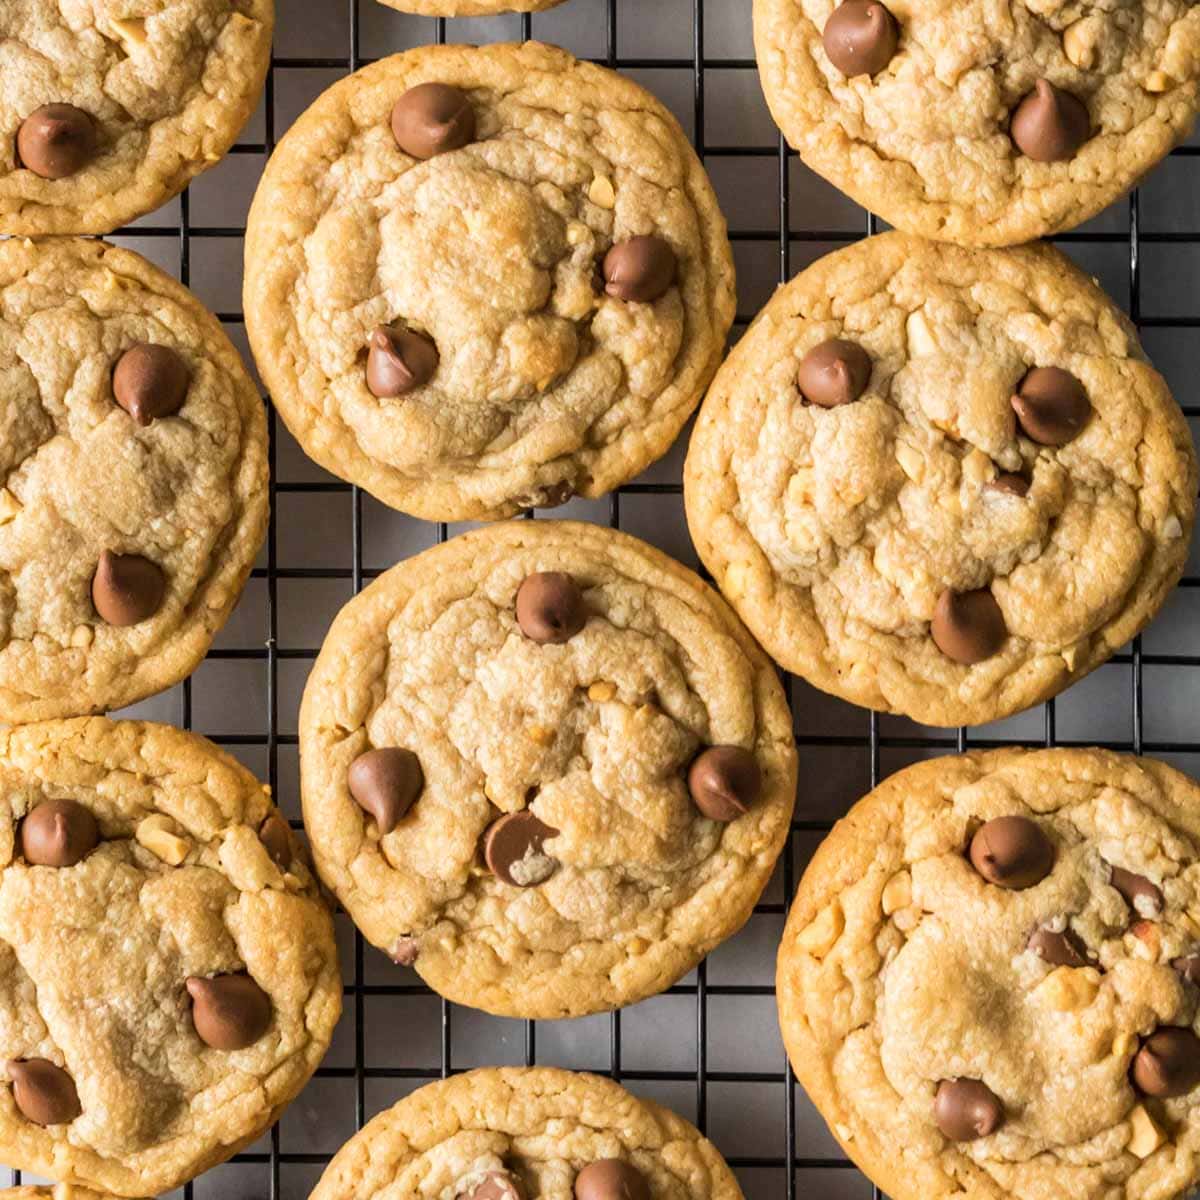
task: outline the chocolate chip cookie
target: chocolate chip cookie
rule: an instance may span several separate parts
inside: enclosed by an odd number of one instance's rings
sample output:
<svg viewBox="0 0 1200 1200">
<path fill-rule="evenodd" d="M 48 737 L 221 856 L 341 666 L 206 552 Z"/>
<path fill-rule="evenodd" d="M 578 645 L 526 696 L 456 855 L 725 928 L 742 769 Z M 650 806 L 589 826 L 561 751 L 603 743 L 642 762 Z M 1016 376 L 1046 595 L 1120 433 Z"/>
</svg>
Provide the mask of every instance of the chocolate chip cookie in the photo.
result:
<svg viewBox="0 0 1200 1200">
<path fill-rule="evenodd" d="M 716 370 L 733 314 L 733 268 L 725 227 L 707 177 L 678 123 L 650 94 L 630 81 L 546 45 L 427 46 L 377 63 L 330 88 L 294 125 L 271 160 L 255 200 L 247 236 L 245 310 L 254 353 L 283 419 L 313 459 L 395 507 L 429 520 L 489 519 L 604 493 L 632 477 L 667 451 Z"/>
<path fill-rule="evenodd" d="M 57 0 L 10 0 L 0 7 L 0 71 L 5 81 L 0 113 L 0 234 L 107 233 L 163 204 L 226 153 L 257 105 L 269 63 L 275 0 L 98 0 L 80 5 Z"/>
<path fill-rule="evenodd" d="M 778 292 L 721 369 L 697 422 L 684 475 L 689 525 L 699 552 L 723 591 L 769 654 L 816 686 L 858 704 L 936 725 L 971 725 L 1004 717 L 1052 696 L 1107 659 L 1151 619 L 1183 570 L 1194 516 L 1198 472 L 1188 428 L 1163 380 L 1146 361 L 1131 324 L 1098 288 L 1053 247 L 973 251 L 889 233 L 823 258 Z"/>
<path fill-rule="evenodd" d="M 372 584 L 336 618 L 308 682 L 301 711 L 300 738 L 305 821 L 320 872 L 367 938 L 452 1000 L 503 1015 L 562 1018 L 619 1007 L 663 990 L 745 922 L 765 885 L 785 838 L 794 798 L 796 759 L 787 705 L 773 668 L 720 598 L 690 572 L 648 545 L 603 527 L 569 522 L 517 521 L 469 533 L 403 562 Z"/>
<path fill-rule="evenodd" d="M 478 1200 L 521 1200 L 538 1197 L 574 1197 L 587 1200 L 742 1200 L 742 1191 L 716 1148 L 688 1122 L 652 1101 L 639 1099 L 608 1079 L 551 1067 L 476 1070 L 426 1085 L 374 1119 L 338 1152 L 314 1191 L 310 1200 L 365 1200 L 422 1195 Z"/>
<path fill-rule="evenodd" d="M 325 1052 L 341 1008 L 341 984 L 330 915 L 301 852 L 265 789 L 237 762 L 200 737 L 160 725 L 84 718 L 22 726 L 0 734 L 0 777 L 7 800 L 0 815 L 0 1154 L 6 1164 L 125 1196 L 164 1194 L 259 1137 L 306 1082 Z"/>
<path fill-rule="evenodd" d="M 0 242 L 0 373 L 6 398 L 0 454 L 0 720 L 14 722 L 118 708 L 172 685 L 195 668 L 239 596 L 265 533 L 268 507 L 265 415 L 260 397 L 222 328 L 189 292 L 136 254 L 95 241 Z"/>
<path fill-rule="evenodd" d="M 453 17 L 484 16 L 507 12 L 538 12 L 557 6 L 564 0 L 379 0 L 383 4 L 403 12 L 424 15 Z"/>
<path fill-rule="evenodd" d="M 1015 3 L 851 0 L 754 0 L 755 44 L 763 87 L 775 119 L 808 166 L 899 229 L 961 244 L 1009 245 L 1049 235 L 1082 223 L 1122 195 L 1188 134 L 1194 121 L 1200 77 L 1200 8 L 1191 0 L 1117 0 L 1100 6 L 1056 0 L 1019 0 Z"/>
<path fill-rule="evenodd" d="M 848 1155 L 894 1200 L 921 1200 L 950 1194 L 1028 1200 L 1070 1196 L 1082 1200 L 1182 1197 L 1200 1180 L 1200 1165 L 1193 1151 L 1200 1122 L 1200 788 L 1186 776 L 1158 762 L 1098 750 L 1004 750 L 928 761 L 898 773 L 853 807 L 820 848 L 801 882 L 779 953 L 778 994 L 782 1030 L 795 1071 Z"/>
</svg>

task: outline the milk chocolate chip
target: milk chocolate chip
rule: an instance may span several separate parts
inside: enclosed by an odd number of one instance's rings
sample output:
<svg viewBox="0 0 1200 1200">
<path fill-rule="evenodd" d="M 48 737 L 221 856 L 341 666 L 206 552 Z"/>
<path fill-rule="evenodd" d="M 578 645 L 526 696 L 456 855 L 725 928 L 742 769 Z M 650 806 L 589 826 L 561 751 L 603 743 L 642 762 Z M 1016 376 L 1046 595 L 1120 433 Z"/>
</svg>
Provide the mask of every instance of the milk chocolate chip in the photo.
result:
<svg viewBox="0 0 1200 1200">
<path fill-rule="evenodd" d="M 148 426 L 154 420 L 175 414 L 183 406 L 190 383 L 190 373 L 186 364 L 177 352 L 165 346 L 148 343 L 138 343 L 125 352 L 118 361 L 113 373 L 113 388 L 116 401 L 139 425 Z"/>
<path fill-rule="evenodd" d="M 21 854 L 30 864 L 53 867 L 69 867 L 78 863 L 96 847 L 100 839 L 97 822 L 89 809 L 72 800 L 47 800 L 36 805 L 21 822 L 19 832 Z"/>
<path fill-rule="evenodd" d="M 984 589 L 962 592 L 946 589 L 941 593 L 935 607 L 930 630 L 934 643 L 945 656 L 962 665 L 973 665 L 994 656 L 1002 647 L 1008 635 L 1003 613 L 990 590 Z"/>
<path fill-rule="evenodd" d="M 1015 890 L 1031 887 L 1049 875 L 1054 865 L 1054 848 L 1035 821 L 1019 816 L 1004 816 L 987 821 L 974 835 L 969 846 L 969 860 L 981 876 L 992 884 Z"/>
<path fill-rule="evenodd" d="M 1070 373 L 1055 367 L 1033 368 L 1025 375 L 1011 401 L 1022 432 L 1035 443 L 1050 446 L 1062 446 L 1074 439 L 1085 427 L 1091 415 L 1092 407 L 1082 384 Z"/>
<path fill-rule="evenodd" d="M 1026 478 L 1019 474 L 1014 473 L 1002 472 L 986 486 L 992 490 L 1019 497 L 1026 497 L 1030 484 Z"/>
<path fill-rule="evenodd" d="M 390 950 L 390 956 L 393 962 L 399 965 L 409 967 L 415 963 L 419 955 L 420 945 L 417 938 L 405 935 L 398 938 Z"/>
<path fill-rule="evenodd" d="M 651 1193 L 644 1175 L 630 1163 L 615 1158 L 595 1161 L 584 1167 L 577 1176 L 574 1185 L 574 1200 L 651 1200 Z"/>
<path fill-rule="evenodd" d="M 561 572 L 539 572 L 527 576 L 518 589 L 515 605 L 518 624 L 524 636 L 539 644 L 563 644 L 584 628 L 587 616 L 581 591 L 571 576 Z"/>
<path fill-rule="evenodd" d="M 425 384 L 433 377 L 440 360 L 436 345 L 428 337 L 406 328 L 380 326 L 372 333 L 369 344 L 366 378 L 368 388 L 375 397 L 383 399 L 399 397 Z"/>
<path fill-rule="evenodd" d="M 1110 865 L 1110 883 L 1123 897 L 1136 914 L 1147 917 L 1158 915 L 1163 908 L 1163 896 L 1161 890 L 1147 878 L 1117 866 Z"/>
<path fill-rule="evenodd" d="M 882 71 L 894 57 L 898 43 L 898 28 L 894 17 L 884 5 L 870 0 L 846 0 L 834 10 L 826 23 L 823 32 L 823 42 L 826 53 L 833 65 L 845 76 L 874 75 Z"/>
<path fill-rule="evenodd" d="M 872 366 L 870 357 L 858 343 L 844 339 L 829 339 L 810 350 L 801 361 L 797 375 L 797 382 L 804 399 L 823 408 L 834 408 L 857 400 L 866 389 L 870 380 Z"/>
<path fill-rule="evenodd" d="M 1039 162 L 1055 162 L 1070 160 L 1091 135 L 1090 118 L 1086 105 L 1071 93 L 1058 88 L 1044 78 L 1038 80 L 1033 91 L 1024 97 L 1013 112 L 1010 128 L 1011 138 L 1019 150 L 1027 157 Z"/>
<path fill-rule="evenodd" d="M 1035 930 L 1027 942 L 1027 948 L 1035 952 L 1045 961 L 1054 966 L 1082 967 L 1087 965 L 1086 947 L 1078 936 L 1068 928 L 1060 932 L 1044 927 Z"/>
<path fill-rule="evenodd" d="M 381 835 L 390 833 L 408 812 L 424 787 L 424 778 L 419 759 L 412 751 L 397 746 L 368 751 L 355 758 L 348 771 L 347 780 L 350 792 L 358 805 L 375 819 Z"/>
<path fill-rule="evenodd" d="M 956 1142 L 965 1142 L 993 1134 L 1004 1121 L 1003 1106 L 994 1093 L 981 1081 L 963 1078 L 940 1081 L 935 1097 L 934 1116 L 939 1129 L 949 1139 Z"/>
<path fill-rule="evenodd" d="M 1161 1027 L 1144 1040 L 1134 1059 L 1131 1070 L 1134 1084 L 1146 1095 L 1158 1098 L 1170 1098 L 1182 1096 L 1193 1090 L 1200 1082 L 1200 1041 L 1190 1029 L 1174 1027 Z"/>
<path fill-rule="evenodd" d="M 486 832 L 484 850 L 487 864 L 496 877 L 513 886 L 528 887 L 543 883 L 558 869 L 559 862 L 543 852 L 543 842 L 557 836 L 560 831 L 541 822 L 532 812 L 522 811 L 505 815 L 492 824 Z"/>
<path fill-rule="evenodd" d="M 447 152 L 461 148 L 476 139 L 476 116 L 469 97 L 460 89 L 451 85 L 433 82 L 419 85 L 406 92 L 394 105 L 391 115 L 391 128 L 397 144 L 402 151 L 417 159 L 426 160 Z"/>
<path fill-rule="evenodd" d="M 466 1191 L 459 1192 L 460 1200 L 525 1200 L 525 1192 L 519 1181 L 508 1172 L 488 1172 Z"/>
<path fill-rule="evenodd" d="M 273 813 L 265 819 L 259 829 L 259 837 L 271 858 L 281 870 L 285 870 L 292 862 L 294 855 L 291 831 L 287 821 L 278 813 Z"/>
<path fill-rule="evenodd" d="M 750 751 L 734 745 L 720 745 L 707 748 L 693 762 L 686 778 L 693 803 L 704 816 L 719 822 L 731 822 L 746 812 L 761 793 L 762 775 L 757 761 Z"/>
<path fill-rule="evenodd" d="M 166 581 L 160 566 L 138 554 L 118 554 L 105 550 L 101 555 L 91 586 L 93 604 L 98 615 L 108 624 L 118 627 L 132 626 L 151 617 L 161 608 L 166 588 Z"/>
<path fill-rule="evenodd" d="M 205 1044 L 216 1049 L 230 1051 L 246 1048 L 263 1036 L 271 1022 L 272 1008 L 270 997 L 247 973 L 217 975 L 210 978 L 193 976 L 186 979 L 186 988 L 192 999 L 192 1019 L 197 1034 Z"/>
<path fill-rule="evenodd" d="M 19 164 L 44 179 L 57 180 L 76 174 L 95 157 L 97 139 L 96 125 L 88 113 L 72 105 L 57 103 L 40 107 L 24 119 L 18 131 L 16 142 Z"/>
<path fill-rule="evenodd" d="M 76 1087 L 72 1078 L 65 1070 L 42 1057 L 10 1061 L 6 1065 L 12 1079 L 14 1100 L 17 1107 L 28 1120 L 43 1127 L 71 1123 L 82 1111 Z"/>
<path fill-rule="evenodd" d="M 674 284 L 677 268 L 677 259 L 671 246 L 664 239 L 654 236 L 637 236 L 615 244 L 606 254 L 603 264 L 603 275 L 606 294 L 620 300 L 649 303 L 661 297 Z"/>
</svg>

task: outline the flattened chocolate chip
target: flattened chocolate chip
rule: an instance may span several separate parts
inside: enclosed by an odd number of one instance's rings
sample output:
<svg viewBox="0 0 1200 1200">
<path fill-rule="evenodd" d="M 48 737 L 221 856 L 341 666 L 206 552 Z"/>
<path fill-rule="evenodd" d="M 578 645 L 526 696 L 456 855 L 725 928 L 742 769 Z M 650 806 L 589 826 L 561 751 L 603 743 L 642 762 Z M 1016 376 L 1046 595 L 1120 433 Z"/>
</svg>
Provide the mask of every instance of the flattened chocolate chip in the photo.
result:
<svg viewBox="0 0 1200 1200">
<path fill-rule="evenodd" d="M 278 813 L 273 813 L 264 820 L 259 829 L 259 837 L 271 858 L 281 870 L 286 870 L 293 860 L 294 852 L 291 831 L 287 821 Z"/>
<path fill-rule="evenodd" d="M 542 843 L 558 835 L 560 831 L 545 824 L 528 810 L 505 815 L 492 824 L 486 832 L 484 848 L 486 864 L 496 876 L 504 882 L 519 887 L 535 886 L 550 878 L 560 864 L 557 860 L 544 853 Z"/>
<path fill-rule="evenodd" d="M 1027 495 L 1030 485 L 1029 481 L 1024 477 L 1015 473 L 1002 472 L 986 486 L 991 490 L 1023 498 Z"/>
<path fill-rule="evenodd" d="M 1144 1040 L 1134 1059 L 1131 1070 L 1134 1084 L 1146 1095 L 1158 1098 L 1171 1098 L 1186 1095 L 1200 1083 L 1200 1041 L 1190 1029 L 1174 1027 L 1161 1027 Z"/>
<path fill-rule="evenodd" d="M 1092 413 L 1092 407 L 1082 384 L 1070 373 L 1055 367 L 1033 368 L 1025 375 L 1011 401 L 1022 431 L 1031 440 L 1041 445 L 1062 446 L 1074 439 L 1085 427 Z"/>
<path fill-rule="evenodd" d="M 518 589 L 515 606 L 518 625 L 525 636 L 538 644 L 563 644 L 584 628 L 587 616 L 582 593 L 572 577 L 563 572 L 539 572 L 527 576 Z"/>
<path fill-rule="evenodd" d="M 461 1200 L 525 1200 L 525 1192 L 519 1181 L 508 1172 L 488 1172 L 467 1190 L 459 1193 Z"/>
<path fill-rule="evenodd" d="M 664 239 L 656 236 L 636 236 L 615 244 L 606 254 L 603 264 L 603 274 L 606 294 L 620 300 L 647 303 L 657 300 L 671 287 L 676 278 L 677 260 L 674 251 Z"/>
<path fill-rule="evenodd" d="M 88 113 L 72 105 L 55 103 L 38 108 L 23 121 L 17 133 L 16 146 L 20 164 L 42 178 L 56 180 L 76 174 L 94 158 L 97 144 L 96 124 Z"/>
<path fill-rule="evenodd" d="M 1058 88 L 1044 78 L 1038 80 L 1033 90 L 1020 101 L 1012 115 L 1010 133 L 1013 142 L 1026 157 L 1039 162 L 1055 162 L 1070 160 L 1091 135 L 1090 117 L 1086 105 L 1071 93 Z"/>
<path fill-rule="evenodd" d="M 631 1164 L 619 1159 L 604 1159 L 587 1164 L 577 1175 L 574 1185 L 574 1200 L 650 1200 L 651 1196 L 649 1186 L 642 1172 Z"/>
<path fill-rule="evenodd" d="M 368 388 L 375 397 L 383 399 L 399 397 L 429 382 L 436 370 L 440 360 L 438 350 L 431 339 L 407 328 L 380 326 L 372 333 L 369 344 L 366 378 Z"/>
<path fill-rule="evenodd" d="M 113 388 L 116 401 L 139 425 L 148 426 L 154 420 L 175 414 L 184 404 L 190 383 L 190 372 L 182 357 L 170 347 L 148 343 L 138 343 L 125 352 L 117 362 L 113 375 Z"/>
<path fill-rule="evenodd" d="M 476 115 L 467 94 L 455 86 L 432 82 L 419 85 L 406 92 L 394 105 L 390 121 L 393 135 L 400 149 L 414 158 L 424 160 L 461 148 L 474 141 L 476 133 Z"/>
<path fill-rule="evenodd" d="M 870 0 L 846 0 L 834 10 L 826 23 L 823 32 L 823 43 L 827 55 L 835 67 L 847 77 L 878 74 L 890 63 L 897 50 L 899 31 L 894 17 L 884 5 Z"/>
<path fill-rule="evenodd" d="M 1143 916 L 1155 916 L 1162 912 L 1163 905 L 1163 896 L 1160 889 L 1145 877 L 1117 866 L 1110 864 L 1110 883 L 1123 897 L 1136 914 Z"/>
<path fill-rule="evenodd" d="M 1194 985 L 1200 987 L 1200 954 L 1177 958 L 1171 961 L 1171 965 L 1185 980 Z"/>
<path fill-rule="evenodd" d="M 246 973 L 234 973 L 214 976 L 210 978 L 193 976 L 186 979 L 186 988 L 192 999 L 192 1019 L 197 1034 L 205 1044 L 216 1049 L 230 1051 L 246 1048 L 262 1037 L 271 1023 L 272 1007 L 270 996 Z"/>
<path fill-rule="evenodd" d="M 869 384 L 872 368 L 870 356 L 857 342 L 834 338 L 821 343 L 808 352 L 801 361 L 797 374 L 797 382 L 804 399 L 823 408 L 831 409 L 860 399 Z"/>
<path fill-rule="evenodd" d="M 966 1142 L 992 1134 L 1003 1124 L 1004 1116 L 1003 1106 L 994 1093 L 981 1081 L 963 1078 L 940 1081 L 935 1097 L 934 1118 L 943 1135 L 954 1142 Z"/>
<path fill-rule="evenodd" d="M 1083 967 L 1088 963 L 1085 945 L 1075 933 L 1068 928 L 1060 932 L 1043 927 L 1035 930 L 1031 935 L 1027 943 L 1027 948 L 1035 952 L 1045 961 L 1054 966 Z"/>
<path fill-rule="evenodd" d="M 381 835 L 389 834 L 409 811 L 424 787 L 424 776 L 418 757 L 410 750 L 398 747 L 388 747 L 368 751 L 355 758 L 348 771 L 347 780 L 349 789 L 357 804 L 376 821 Z"/>
<path fill-rule="evenodd" d="M 98 825 L 91 811 L 79 803 L 69 800 L 48 800 L 37 804 L 20 823 L 19 835 L 22 856 L 30 864 L 61 868 L 76 865 L 98 845 L 100 838 Z"/>
<path fill-rule="evenodd" d="M 1009 635 L 1002 611 L 990 590 L 984 589 L 962 592 L 945 589 L 936 603 L 930 630 L 934 643 L 945 656 L 962 665 L 971 665 L 984 661 L 998 653 Z"/>
<path fill-rule="evenodd" d="M 969 848 L 970 861 L 980 875 L 990 883 L 1018 891 L 1033 886 L 1050 874 L 1054 864 L 1054 848 L 1039 826 L 1027 817 L 1005 816 L 990 820 L 981 826 L 972 839 Z"/>
<path fill-rule="evenodd" d="M 707 749 L 697 756 L 689 770 L 687 780 L 693 803 L 704 816 L 719 822 L 731 822 L 745 813 L 761 794 L 762 774 L 758 762 L 750 751 L 734 745 L 718 745 Z"/>
<path fill-rule="evenodd" d="M 118 627 L 132 626 L 151 617 L 161 608 L 166 588 L 165 576 L 158 565 L 143 556 L 134 554 L 118 554 L 105 550 L 101 555 L 91 586 L 93 604 L 99 616 L 108 624 Z"/>
<path fill-rule="evenodd" d="M 37 1125 L 50 1126 L 70 1123 L 83 1112 L 71 1074 L 44 1058 L 30 1058 L 21 1060 L 10 1060 L 6 1065 L 13 1082 L 13 1096 L 16 1106 L 26 1118 Z"/>
<path fill-rule="evenodd" d="M 409 967 L 415 963 L 419 955 L 420 944 L 417 938 L 410 936 L 402 936 L 393 944 L 390 954 L 392 961 L 398 965 Z"/>
</svg>

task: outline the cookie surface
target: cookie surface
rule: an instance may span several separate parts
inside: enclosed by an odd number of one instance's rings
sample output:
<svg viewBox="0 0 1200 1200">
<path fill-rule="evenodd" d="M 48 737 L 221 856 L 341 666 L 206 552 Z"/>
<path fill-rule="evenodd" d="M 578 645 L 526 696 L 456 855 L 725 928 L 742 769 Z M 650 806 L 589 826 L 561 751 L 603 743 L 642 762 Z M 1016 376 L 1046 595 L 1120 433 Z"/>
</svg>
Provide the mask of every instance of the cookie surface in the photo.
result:
<svg viewBox="0 0 1200 1200">
<path fill-rule="evenodd" d="M 1181 773 L 1154 761 L 1093 750 L 1005 750 L 922 762 L 895 775 L 852 808 L 818 851 L 803 879 L 782 940 L 777 981 L 782 1030 L 796 1073 L 848 1154 L 895 1200 L 955 1194 L 1021 1200 L 1070 1195 L 1085 1200 L 1184 1195 L 1200 1178 L 1194 1147 L 1200 1128 L 1200 1041 L 1195 1040 L 1199 990 L 1200 787 Z M 1038 844 L 1050 854 L 1029 876 L 999 884 L 987 878 Z M 956 1079 L 975 1083 L 973 1111 L 954 1104 Z M 1018 817 L 1022 837 L 991 837 L 998 818 Z M 1179 1048 L 1152 1071 L 1164 1027 Z M 980 1125 L 956 1129 L 965 1114 Z"/>
<path fill-rule="evenodd" d="M 321 875 L 371 942 L 410 965 L 442 996 L 499 1014 L 546 1018 L 604 1011 L 658 993 L 745 922 L 768 879 L 789 825 L 797 770 L 788 707 L 773 668 L 716 594 L 690 572 L 639 540 L 593 525 L 572 522 L 518 521 L 467 534 L 397 565 L 343 609 L 335 620 L 304 692 L 300 739 L 305 820 Z M 744 748 L 761 777 L 761 787 L 735 788 L 747 811 L 724 823 L 702 816 L 689 792 L 689 765 L 705 747 L 722 745 Z M 574 619 L 538 625 L 526 607 L 528 577 L 560 572 L 564 589 L 531 605 L 533 617 L 553 611 L 555 598 L 574 597 Z M 369 752 L 390 749 L 398 770 L 389 776 Z"/>
<path fill-rule="evenodd" d="M 0 488 L 0 721 L 23 721 L 117 708 L 174 684 L 197 665 L 236 601 L 265 533 L 267 518 L 266 424 L 261 398 L 220 326 L 189 292 L 136 254 L 95 241 L 62 239 L 43 243 L 0 242 L 0 369 L 7 395 Z M 144 406 L 164 403 L 163 377 L 142 351 L 125 361 L 135 346 L 151 343 L 165 349 L 167 377 L 177 371 L 176 413 L 156 416 Z"/>
<path fill-rule="evenodd" d="M 274 0 L 163 0 L 152 5 L 106 0 L 80 5 L 61 0 L 14 0 L 0 8 L 0 67 L 6 84 L 0 107 L 0 233 L 30 235 L 49 233 L 108 233 L 164 203 L 184 188 L 190 179 L 223 157 L 257 105 L 268 66 L 274 19 Z M 67 157 L 53 151 L 54 136 L 36 113 L 53 104 L 71 107 L 74 153 Z"/>
<path fill-rule="evenodd" d="M 637 1169 L 655 1200 L 741 1200 L 742 1192 L 716 1148 L 685 1120 L 651 1101 L 638 1099 L 612 1081 L 592 1075 L 541 1067 L 476 1070 L 424 1086 L 375 1118 L 335 1155 L 310 1200 L 400 1200 L 412 1196 L 467 1196 L 490 1173 L 518 1183 L 529 1198 L 571 1196 L 573 1183 L 588 1165 L 615 1158 Z M 637 1195 L 635 1191 L 594 1194 Z"/>
<path fill-rule="evenodd" d="M 702 558 L 755 637 L 779 663 L 826 691 L 858 704 L 936 725 L 976 724 L 1005 716 L 1048 698 L 1104 661 L 1148 622 L 1184 569 L 1198 477 L 1189 431 L 1162 378 L 1147 363 L 1130 324 L 1098 288 L 1050 246 L 970 251 L 888 233 L 823 258 L 778 292 L 721 369 L 697 421 L 684 475 L 689 527 Z"/>
<path fill-rule="evenodd" d="M 650 94 L 628 80 L 545 45 L 429 46 L 376 63 L 328 90 L 289 131 L 269 164 L 251 213 L 246 252 L 245 308 L 252 347 L 276 404 L 294 435 L 317 462 L 396 508 L 432 520 L 491 518 L 609 491 L 666 453 L 719 363 L 733 312 L 733 268 L 725 227 L 707 177 L 677 122 Z M 621 299 L 603 273 L 614 243 L 628 247 L 634 238 L 651 239 L 668 260 L 648 300 Z M 401 151 L 394 129 L 397 102 L 431 83 L 458 100 L 454 120 L 440 127 L 433 111 L 406 111 L 421 159 Z M 424 361 L 405 378 L 399 364 L 373 382 L 376 337 L 406 337 Z"/>
<path fill-rule="evenodd" d="M 0 737 L 0 770 L 8 799 L 0 818 L 0 1155 L 7 1164 L 125 1196 L 162 1195 L 255 1139 L 303 1086 L 323 1056 L 341 1008 L 341 985 L 331 919 L 314 879 L 266 791 L 247 771 L 204 739 L 166 726 L 87 718 L 22 726 Z M 223 1017 L 221 999 L 234 987 Z"/>
<path fill-rule="evenodd" d="M 1200 68 L 1200 10 L 1192 0 L 1121 0 L 1099 7 L 1054 0 L 1024 0 L 999 6 L 980 0 L 948 5 L 932 0 L 890 4 L 882 17 L 864 14 L 881 6 L 856 0 L 842 14 L 833 0 L 754 0 L 755 43 L 764 90 L 776 121 L 808 166 L 900 230 L 963 244 L 1008 245 L 1043 237 L 1082 223 L 1123 194 L 1189 133 L 1195 116 Z"/>
<path fill-rule="evenodd" d="M 89 1189 L 70 1184 L 58 1184 L 53 1186 L 26 1185 L 0 1190 L 0 1200 L 112 1200 L 112 1198 L 104 1196 Z"/>
</svg>

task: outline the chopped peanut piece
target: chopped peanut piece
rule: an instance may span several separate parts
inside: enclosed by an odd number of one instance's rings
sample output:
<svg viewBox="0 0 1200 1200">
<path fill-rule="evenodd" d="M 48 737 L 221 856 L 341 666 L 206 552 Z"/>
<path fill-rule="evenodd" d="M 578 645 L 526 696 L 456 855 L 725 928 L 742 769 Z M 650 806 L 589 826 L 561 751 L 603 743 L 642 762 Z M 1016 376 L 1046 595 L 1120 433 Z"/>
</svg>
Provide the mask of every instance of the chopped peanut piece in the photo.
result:
<svg viewBox="0 0 1200 1200">
<path fill-rule="evenodd" d="M 906 328 L 910 359 L 937 354 L 938 348 L 927 319 L 921 310 L 916 310 L 907 317 Z"/>
<path fill-rule="evenodd" d="M 163 814 L 152 814 L 139 823 L 135 833 L 136 839 L 142 846 L 163 861 L 172 866 L 179 866 L 187 856 L 190 844 L 174 832 L 177 827 L 171 819 Z"/>
<path fill-rule="evenodd" d="M 890 915 L 912 903 L 912 884 L 911 875 L 905 869 L 892 876 L 884 887 L 882 894 L 882 907 L 885 915 Z"/>
<path fill-rule="evenodd" d="M 617 692 L 615 685 L 607 681 L 600 681 L 592 684 L 588 689 L 587 694 L 590 700 L 597 703 L 603 703 L 611 700 L 616 696 Z"/>
<path fill-rule="evenodd" d="M 615 191 L 611 180 L 602 175 L 597 175 L 593 180 L 589 188 L 589 199 L 599 207 L 612 210 L 615 206 Z"/>
<path fill-rule="evenodd" d="M 1130 1152 L 1141 1159 L 1145 1159 L 1167 1141 L 1166 1134 L 1157 1124 L 1143 1106 L 1139 1104 L 1132 1109 L 1129 1118 L 1131 1136 L 1127 1147 Z"/>
<path fill-rule="evenodd" d="M 844 928 L 844 915 L 838 903 L 834 902 L 823 909 L 809 925 L 798 935 L 797 944 L 801 950 L 817 958 L 822 958 L 834 945 Z"/>
<path fill-rule="evenodd" d="M 730 564 L 725 573 L 723 590 L 732 599 L 736 599 L 745 594 L 746 585 L 750 572 L 749 564 L 744 562 L 735 562 Z"/>
<path fill-rule="evenodd" d="M 1099 989 L 1100 973 L 1093 967 L 1074 968 L 1063 966 L 1057 968 L 1037 987 L 1036 992 L 1041 1002 L 1054 1011 L 1074 1011 L 1088 1007 L 1093 1002 Z"/>
</svg>

